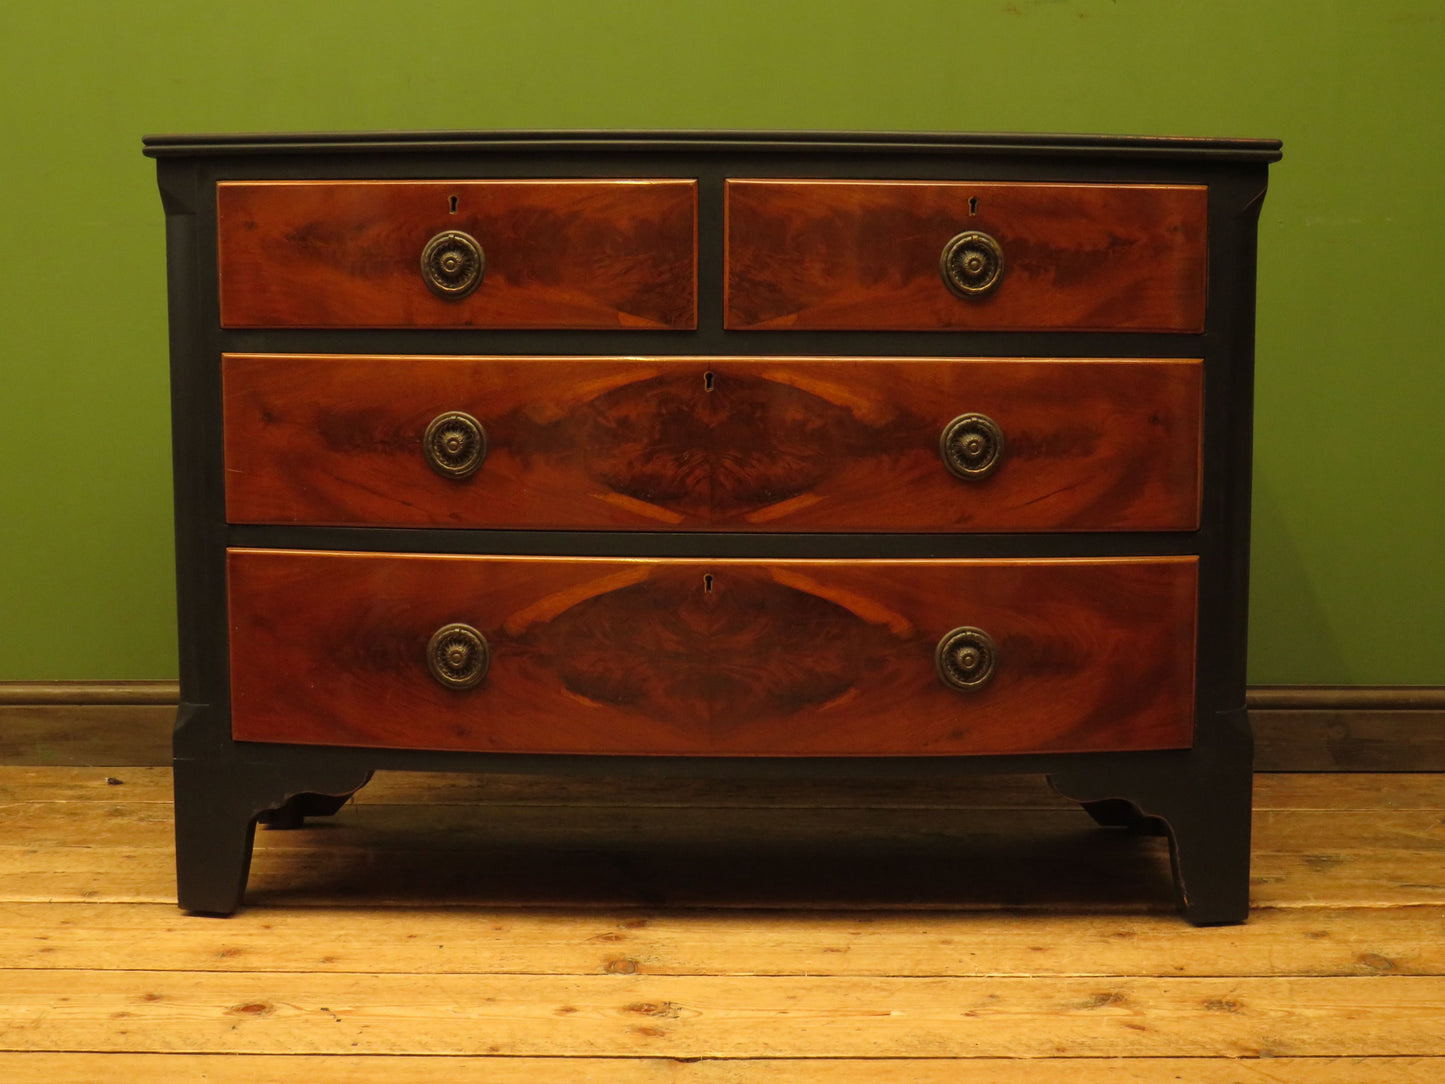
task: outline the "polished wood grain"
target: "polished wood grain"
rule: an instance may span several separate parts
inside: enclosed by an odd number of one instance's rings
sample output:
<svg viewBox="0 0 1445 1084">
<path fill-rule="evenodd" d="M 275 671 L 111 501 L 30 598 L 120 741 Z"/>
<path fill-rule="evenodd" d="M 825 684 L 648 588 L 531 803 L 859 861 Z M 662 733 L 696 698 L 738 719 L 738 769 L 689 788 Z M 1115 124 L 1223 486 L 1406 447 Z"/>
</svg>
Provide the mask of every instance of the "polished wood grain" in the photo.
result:
<svg viewBox="0 0 1445 1084">
<path fill-rule="evenodd" d="M 232 354 L 223 358 L 227 514 L 230 522 L 523 528 L 938 531 L 1192 530 L 1198 525 L 1202 367 L 1198 360 L 1111 360 L 297 356 Z M 421 438 L 432 418 L 449 409 L 471 412 L 487 431 L 488 455 L 478 473 L 462 481 L 440 476 L 424 461 Z M 939 436 L 952 417 L 982 412 L 1000 425 L 1007 445 L 1002 465 L 983 481 L 950 475 L 939 454 Z"/>
<path fill-rule="evenodd" d="M 696 183 L 689 179 L 642 180 L 222 182 L 217 186 L 221 323 L 225 327 L 304 327 L 691 328 L 696 326 Z M 487 265 L 480 288 L 462 300 L 433 296 L 420 274 L 420 254 L 430 238 L 444 230 L 466 231 L 481 244 Z"/>
<path fill-rule="evenodd" d="M 1196 559 L 909 561 L 771 561 L 465 557 L 246 550 L 228 552 L 233 734 L 239 740 L 387 747 L 574 753 L 717 755 L 920 755 L 1174 748 L 1190 744 L 1193 725 Z M 483 684 L 462 693 L 439 686 L 425 669 L 426 644 L 435 630 L 456 621 L 479 628 L 491 648 L 491 668 Z M 962 693 L 945 687 L 934 672 L 934 646 L 957 625 L 979 625 L 997 642 L 996 677 L 981 689 Z"/>
<path fill-rule="evenodd" d="M 943 183 L 904 181 L 736 180 L 727 182 L 726 327 L 733 329 L 852 329 L 1107 330 L 1197 332 L 1203 330 L 1206 293 L 1206 188 L 1199 186 Z M 1004 276 L 992 293 L 977 299 L 958 298 L 945 286 L 939 270 L 940 253 L 953 235 L 976 229 L 998 240 L 1004 253 Z"/>
</svg>

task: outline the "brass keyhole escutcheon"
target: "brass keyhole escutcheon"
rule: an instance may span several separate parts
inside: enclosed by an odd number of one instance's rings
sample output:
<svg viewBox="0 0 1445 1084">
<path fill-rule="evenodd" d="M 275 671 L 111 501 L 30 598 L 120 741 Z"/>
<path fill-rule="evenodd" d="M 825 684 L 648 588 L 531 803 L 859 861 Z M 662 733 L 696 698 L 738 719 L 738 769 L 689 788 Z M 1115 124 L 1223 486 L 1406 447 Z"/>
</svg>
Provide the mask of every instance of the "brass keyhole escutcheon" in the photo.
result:
<svg viewBox="0 0 1445 1084">
<path fill-rule="evenodd" d="M 471 626 L 463 623 L 454 623 L 443 626 L 433 634 L 427 648 L 427 664 L 432 677 L 445 688 L 461 690 L 472 688 L 481 682 L 487 674 L 490 664 L 489 646 L 481 633 Z"/>
<path fill-rule="evenodd" d="M 457 480 L 468 478 L 478 470 L 486 456 L 488 448 L 485 430 L 475 417 L 461 411 L 450 411 L 439 415 L 430 422 L 423 437 L 423 451 L 428 464 L 439 474 L 447 478 Z"/>
<path fill-rule="evenodd" d="M 940 255 L 940 272 L 944 282 L 955 295 L 965 298 L 980 298 L 996 288 L 1004 272 L 1004 257 L 999 242 L 989 235 L 978 231 L 966 231 L 956 235 L 947 242 Z"/>
<path fill-rule="evenodd" d="M 438 296 L 448 300 L 460 300 L 473 292 L 482 281 L 486 266 L 485 255 L 481 245 L 467 233 L 457 230 L 448 230 L 437 234 L 429 240 L 423 250 L 420 262 L 422 275 L 428 287 Z"/>
<path fill-rule="evenodd" d="M 977 627 L 963 626 L 952 630 L 939 641 L 935 655 L 936 670 L 941 681 L 948 687 L 962 691 L 976 690 L 986 684 L 994 674 L 998 659 L 996 645 L 988 633 Z"/>
<path fill-rule="evenodd" d="M 968 413 L 956 417 L 945 426 L 940 437 L 940 455 L 947 469 L 957 477 L 967 480 L 980 480 L 992 474 L 1000 464 L 1005 448 L 1005 441 L 1002 429 L 988 416 L 978 413 Z"/>
</svg>

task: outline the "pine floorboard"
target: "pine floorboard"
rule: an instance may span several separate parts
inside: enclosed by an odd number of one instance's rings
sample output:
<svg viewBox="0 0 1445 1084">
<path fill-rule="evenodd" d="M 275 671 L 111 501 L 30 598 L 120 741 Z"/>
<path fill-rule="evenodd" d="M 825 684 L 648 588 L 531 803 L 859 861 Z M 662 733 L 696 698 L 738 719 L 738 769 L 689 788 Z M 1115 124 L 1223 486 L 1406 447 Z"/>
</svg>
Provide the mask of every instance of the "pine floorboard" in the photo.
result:
<svg viewBox="0 0 1445 1084">
<path fill-rule="evenodd" d="M 260 830 L 246 908 L 228 920 L 186 916 L 174 908 L 169 775 L 163 768 L 0 767 L 0 1081 L 312 1081 L 676 1082 L 686 1084 L 867 1082 L 1021 1084 L 1026 1081 L 1359 1084 L 1445 1081 L 1445 775 L 1262 775 L 1257 778 L 1251 920 L 1244 926 L 1195 930 L 1173 914 L 1164 842 L 1101 829 L 1038 780 L 1012 777 L 929 785 L 884 781 L 796 784 L 383 773 L 337 815 L 293 831 Z"/>
</svg>

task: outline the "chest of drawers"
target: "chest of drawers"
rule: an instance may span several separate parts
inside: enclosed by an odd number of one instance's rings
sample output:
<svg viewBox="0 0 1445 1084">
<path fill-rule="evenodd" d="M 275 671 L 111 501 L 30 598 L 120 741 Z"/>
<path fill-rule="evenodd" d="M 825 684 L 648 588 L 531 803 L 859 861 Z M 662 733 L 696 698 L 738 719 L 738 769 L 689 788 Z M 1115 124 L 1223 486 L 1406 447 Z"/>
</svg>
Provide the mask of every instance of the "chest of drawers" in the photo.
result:
<svg viewBox="0 0 1445 1084">
<path fill-rule="evenodd" d="M 1198 924 L 1242 921 L 1247 911 L 1252 740 L 1244 707 L 1255 225 L 1277 143 L 1105 137 L 799 134 L 400 134 L 150 137 L 167 216 L 182 694 L 174 747 L 179 904 L 191 911 L 229 914 L 242 900 L 255 825 L 332 811 L 377 768 L 823 775 L 1044 772 L 1103 823 L 1169 834 L 1183 913 Z"/>
</svg>

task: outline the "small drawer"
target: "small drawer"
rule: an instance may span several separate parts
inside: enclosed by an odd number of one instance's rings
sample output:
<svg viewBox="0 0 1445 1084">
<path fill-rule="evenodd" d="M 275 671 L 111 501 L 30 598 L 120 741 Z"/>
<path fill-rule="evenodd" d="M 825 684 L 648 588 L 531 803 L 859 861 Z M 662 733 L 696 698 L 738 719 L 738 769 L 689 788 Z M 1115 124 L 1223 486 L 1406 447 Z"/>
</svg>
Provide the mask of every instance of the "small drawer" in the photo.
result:
<svg viewBox="0 0 1445 1084">
<path fill-rule="evenodd" d="M 217 186 L 221 325 L 228 328 L 364 328 L 456 327 L 566 329 L 688 329 L 696 327 L 696 183 L 691 180 L 576 180 L 224 182 Z"/>
<path fill-rule="evenodd" d="M 232 726 L 237 740 L 346 746 L 540 753 L 776 756 L 935 755 L 1138 750 L 1188 747 L 1193 735 L 1197 561 L 1192 557 L 1098 560 L 802 561 L 535 558 L 232 550 L 228 553 Z"/>
<path fill-rule="evenodd" d="M 504 357 L 231 355 L 223 357 L 226 505 L 231 523 L 551 529 L 938 532 L 1193 530 L 1199 518 L 1202 364 L 1197 360 L 1112 360 Z"/>
<path fill-rule="evenodd" d="M 782 180 L 732 180 L 726 184 L 726 326 L 731 329 L 935 330 L 940 329 L 1201 332 L 1205 322 L 1207 189 L 1202 186 L 1023 184 Z"/>
</svg>

